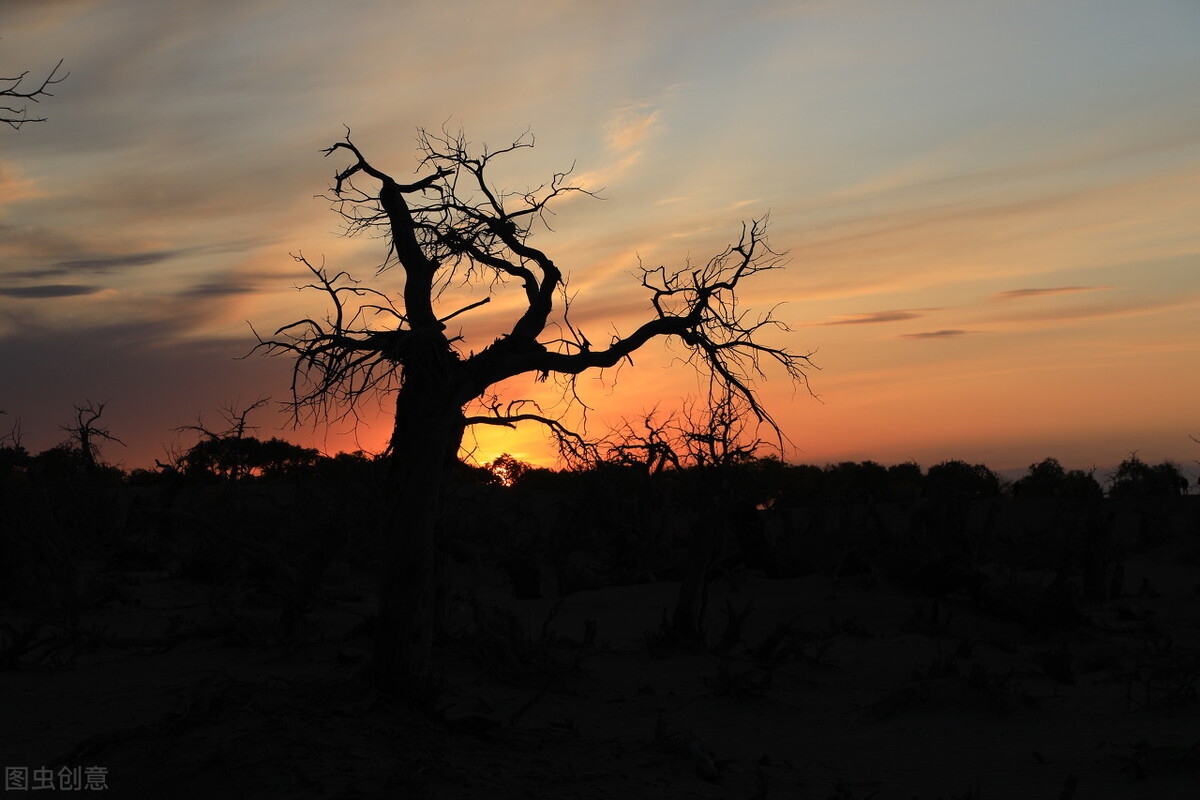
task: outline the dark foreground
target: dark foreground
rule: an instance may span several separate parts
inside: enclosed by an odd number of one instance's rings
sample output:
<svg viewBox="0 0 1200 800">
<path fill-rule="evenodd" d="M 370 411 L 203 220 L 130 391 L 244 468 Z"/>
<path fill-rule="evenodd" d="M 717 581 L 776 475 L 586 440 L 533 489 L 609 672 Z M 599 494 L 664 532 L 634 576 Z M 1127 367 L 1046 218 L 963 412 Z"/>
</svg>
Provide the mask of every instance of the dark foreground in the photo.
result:
<svg viewBox="0 0 1200 800">
<path fill-rule="evenodd" d="M 1200 600 L 1195 593 L 1200 542 L 1182 537 L 1132 556 L 1123 563 L 1127 591 L 1104 602 L 1085 603 L 1051 571 L 1010 572 L 994 581 L 1018 581 L 1033 610 L 990 608 L 960 592 L 934 600 L 868 570 L 836 581 L 826 574 L 770 580 L 753 570 L 737 569 L 710 585 L 706 646 L 687 645 L 669 634 L 662 621 L 674 605 L 678 583 L 660 582 L 575 592 L 563 599 L 515 600 L 500 570 L 460 567 L 453 615 L 455 635 L 436 650 L 443 685 L 433 714 L 402 710 L 357 678 L 368 653 L 371 583 L 365 571 L 340 566 L 329 574 L 323 601 L 281 638 L 277 609 L 257 606 L 253 583 L 211 585 L 161 572 L 92 573 L 88 580 L 101 594 L 82 615 L 70 641 L 46 626 L 0 674 L 3 715 L 0 754 L 7 768 L 102 767 L 109 797 L 697 798 L 1191 798 L 1200 784 Z"/>
</svg>

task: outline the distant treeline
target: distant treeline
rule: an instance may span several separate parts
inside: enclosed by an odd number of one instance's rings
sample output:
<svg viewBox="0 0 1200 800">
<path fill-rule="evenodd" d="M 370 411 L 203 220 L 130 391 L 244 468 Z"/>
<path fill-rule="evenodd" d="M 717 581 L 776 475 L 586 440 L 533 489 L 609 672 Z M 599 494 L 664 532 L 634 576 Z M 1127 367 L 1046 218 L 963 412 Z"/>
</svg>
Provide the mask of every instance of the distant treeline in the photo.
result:
<svg viewBox="0 0 1200 800">
<path fill-rule="evenodd" d="M 702 625 L 707 585 L 741 563 L 774 579 L 821 571 L 841 576 L 862 570 L 900 580 L 936 596 L 981 583 L 985 563 L 1078 575 L 1089 598 L 1118 596 L 1120 559 L 1173 536 L 1200 531 L 1200 514 L 1183 473 L 1171 462 L 1151 465 L 1132 455 L 1109 474 L 1064 469 L 1053 457 L 1031 465 L 1027 474 L 1011 483 L 984 465 L 951 459 L 924 469 L 914 462 L 888 466 L 869 461 L 812 466 L 744 455 L 727 461 L 666 467 L 660 461 L 602 461 L 577 469 L 544 470 L 504 454 L 487 465 L 456 464 L 442 493 L 439 524 L 445 556 L 478 571 L 491 564 L 509 576 L 515 597 L 538 597 L 631 582 L 680 580 L 676 626 L 689 631 Z M 275 438 L 263 440 L 247 435 L 206 435 L 189 450 L 153 469 L 124 470 L 104 463 L 71 441 L 34 455 L 12 441 L 0 445 L 0 535 L 0 604 L 21 603 L 51 610 L 72 607 L 81 562 L 95 562 L 110 571 L 162 570 L 201 582 L 258 581 L 271 588 L 289 620 L 312 603 L 325 568 L 336 561 L 374 569 L 391 506 L 390 459 L 359 452 L 328 455 Z"/>
<path fill-rule="evenodd" d="M 547 491 L 573 491 L 590 475 L 646 472 L 650 481 L 669 479 L 661 472 L 720 471 L 726 483 L 739 485 L 739 493 L 761 506 L 798 506 L 818 500 L 824 503 L 905 502 L 922 499 L 935 502 L 1000 497 L 1046 498 L 1157 497 L 1177 496 L 1189 493 L 1189 481 L 1178 466 L 1168 460 L 1153 466 L 1132 454 L 1109 474 L 1097 476 L 1097 470 L 1067 470 L 1053 457 L 1031 465 L 1023 477 L 1010 482 L 986 466 L 953 459 L 923 469 L 914 461 L 888 466 L 873 461 L 843 462 L 821 466 L 787 463 L 775 457 L 751 458 L 725 465 L 652 470 L 638 463 L 598 463 L 583 469 L 553 470 L 533 466 L 506 454 L 485 465 L 461 464 L 455 475 L 457 481 Z M 33 455 L 13 441 L 0 443 L 0 476 L 16 473 L 59 478 L 85 474 L 108 483 L 154 487 L 165 481 L 204 484 L 302 479 L 361 480 L 384 474 L 387 458 L 358 451 L 330 456 L 277 438 L 210 435 L 167 463 L 156 461 L 156 468 L 125 470 L 102 462 L 71 440 Z"/>
</svg>

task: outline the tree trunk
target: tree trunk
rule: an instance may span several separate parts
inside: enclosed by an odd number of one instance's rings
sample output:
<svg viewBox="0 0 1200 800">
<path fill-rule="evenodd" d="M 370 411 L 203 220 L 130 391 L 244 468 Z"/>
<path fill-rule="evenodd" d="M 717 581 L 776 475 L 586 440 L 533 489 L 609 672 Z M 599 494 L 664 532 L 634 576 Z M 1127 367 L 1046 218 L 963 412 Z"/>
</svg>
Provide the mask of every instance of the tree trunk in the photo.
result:
<svg viewBox="0 0 1200 800">
<path fill-rule="evenodd" d="M 375 639 L 375 677 L 379 686 L 409 694 L 421 691 L 428 670 L 435 623 L 435 571 L 438 525 L 438 501 L 448 458 L 456 456 L 462 435 L 462 411 L 453 399 L 448 380 L 436 380 L 411 370 L 398 396 L 392 458 L 390 508 L 381 549 L 380 591 Z"/>
</svg>

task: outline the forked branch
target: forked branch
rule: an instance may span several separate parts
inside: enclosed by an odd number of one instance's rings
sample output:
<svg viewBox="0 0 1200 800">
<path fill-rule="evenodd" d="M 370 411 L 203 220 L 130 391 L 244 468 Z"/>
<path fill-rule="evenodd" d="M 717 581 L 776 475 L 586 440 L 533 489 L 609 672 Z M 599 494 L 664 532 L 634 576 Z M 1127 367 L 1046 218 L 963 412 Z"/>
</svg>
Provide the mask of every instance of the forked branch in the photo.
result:
<svg viewBox="0 0 1200 800">
<path fill-rule="evenodd" d="M 53 96 L 48 88 L 64 81 L 69 74 L 57 75 L 64 61 L 60 60 L 43 80 L 37 84 L 22 86 L 29 74 L 28 70 L 14 77 L 0 77 L 0 101 L 6 105 L 0 105 L 0 121 L 7 124 L 14 129 L 18 129 L 25 124 L 45 121 L 45 117 L 32 118 L 27 116 L 28 102 L 17 105 L 6 104 L 17 101 L 25 101 L 40 102 L 40 98 Z"/>
<path fill-rule="evenodd" d="M 651 302 L 657 316 L 625 337 L 615 337 L 605 349 L 581 349 L 577 352 L 551 352 L 529 353 L 505 366 L 505 371 L 513 375 L 528 371 L 576 374 L 589 369 L 612 367 L 656 337 L 676 337 L 688 349 L 684 361 L 708 373 L 714 397 L 730 392 L 745 401 L 747 412 L 782 435 L 779 425 L 764 408 L 751 384 L 765 376 L 768 361 L 782 369 L 789 379 L 808 388 L 807 369 L 815 367 L 808 352 L 803 354 L 760 341 L 765 331 L 789 332 L 789 328 L 770 311 L 754 318 L 739 305 L 737 294 L 746 280 L 758 274 L 781 268 L 782 255 L 771 249 L 766 238 L 766 218 L 744 224 L 740 240 L 702 266 L 669 272 L 663 267 L 642 270 L 641 285 L 651 292 Z"/>
<path fill-rule="evenodd" d="M 297 422 L 304 412 L 311 411 L 324 418 L 337 418 L 353 412 L 360 398 L 374 391 L 394 388 L 411 332 L 405 325 L 406 318 L 383 292 L 362 286 L 344 271 L 330 275 L 323 265 L 314 265 L 301 254 L 295 254 L 294 260 L 304 265 L 316 281 L 300 286 L 299 290 L 314 290 L 325 294 L 332 310 L 322 321 L 304 318 L 278 328 L 271 338 L 264 338 L 251 328 L 259 342 L 251 352 L 262 351 L 271 355 L 284 354 L 293 356 L 290 405 Z M 381 315 L 398 324 L 396 329 L 377 329 L 370 326 L 368 318 Z M 377 303 L 360 302 L 365 298 L 377 298 Z"/>
<path fill-rule="evenodd" d="M 520 400 L 504 402 L 494 395 L 479 402 L 486 414 L 466 416 L 464 422 L 466 426 L 483 425 L 499 426 L 515 429 L 520 422 L 535 422 L 545 427 L 554 438 L 561 458 L 565 463 L 583 466 L 595 463 L 598 459 L 596 444 L 565 425 L 560 419 L 546 415 L 538 404 L 531 400 Z"/>
</svg>

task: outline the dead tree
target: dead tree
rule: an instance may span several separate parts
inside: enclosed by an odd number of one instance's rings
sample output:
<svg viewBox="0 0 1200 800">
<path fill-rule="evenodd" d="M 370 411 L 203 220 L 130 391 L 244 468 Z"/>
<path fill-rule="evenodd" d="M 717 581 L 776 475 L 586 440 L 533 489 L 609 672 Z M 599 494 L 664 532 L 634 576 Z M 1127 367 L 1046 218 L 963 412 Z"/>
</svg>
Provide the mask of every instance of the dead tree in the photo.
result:
<svg viewBox="0 0 1200 800">
<path fill-rule="evenodd" d="M 84 406 L 74 406 L 76 417 L 74 425 L 62 426 L 62 430 L 70 434 L 85 467 L 88 471 L 93 472 L 99 468 L 99 440 L 110 441 L 125 447 L 124 442 L 112 435 L 108 429 L 95 426 L 106 408 L 106 403 L 94 403 L 88 400 Z"/>
<path fill-rule="evenodd" d="M 204 467 L 234 482 L 246 477 L 249 470 L 243 446 L 247 439 L 247 431 L 256 431 L 257 427 L 248 425 L 248 415 L 268 404 L 270 398 L 260 397 L 248 406 L 239 409 L 239 403 L 231 403 L 221 408 L 221 415 L 225 422 L 226 427 L 220 430 L 208 428 L 200 415 L 195 425 L 187 425 L 176 428 L 177 432 L 189 431 L 199 433 L 203 439 L 175 460 L 175 468 L 188 472 L 203 464 Z"/>
<path fill-rule="evenodd" d="M 33 118 L 27 117 L 28 101 L 39 102 L 40 98 L 53 96 L 48 88 L 65 80 L 66 75 L 57 76 L 63 62 L 60 60 L 45 78 L 39 84 L 28 84 L 22 88 L 29 74 L 27 70 L 14 77 L 0 77 L 0 103 L 6 103 L 0 106 L 0 121 L 7 124 L 14 129 L 18 129 L 25 123 L 46 121 L 44 117 Z"/>
<path fill-rule="evenodd" d="M 351 233 L 377 233 L 386 238 L 389 249 L 379 274 L 400 271 L 398 298 L 294 255 L 316 279 L 306 287 L 324 293 L 333 310 L 323 319 L 304 318 L 281 328 L 255 348 L 293 357 L 292 401 L 295 412 L 344 413 L 367 395 L 383 390 L 395 393 L 394 422 L 390 445 L 392 507 L 384 540 L 374 667 L 380 684 L 412 691 L 426 672 L 432 642 L 437 503 L 445 466 L 456 461 L 467 424 L 515 425 L 526 420 L 544 424 L 570 442 L 572 434 L 560 422 L 532 409 L 515 413 L 498 403 L 488 404 L 499 384 L 517 376 L 556 377 L 573 397 L 575 377 L 584 372 L 615 367 L 650 341 L 672 339 L 684 347 L 684 360 L 709 374 L 712 385 L 742 399 L 749 414 L 779 431 L 752 387 L 770 361 L 795 382 L 805 385 L 808 356 L 762 342 L 762 333 L 785 327 L 769 313 L 754 317 L 739 305 L 737 295 L 744 282 L 781 266 L 781 256 L 767 245 L 765 218 L 743 223 L 739 239 L 702 266 L 641 268 L 641 285 L 648 292 L 654 315 L 635 329 L 597 346 L 569 321 L 565 277 L 559 264 L 531 242 L 536 227 L 564 195 L 589 192 L 568 182 L 569 172 L 555 173 L 546 184 L 522 192 L 501 192 L 490 183 L 487 172 L 496 160 L 534 145 L 527 134 L 502 149 L 473 151 L 462 135 L 418 133 L 423 178 L 404 184 L 370 162 L 348 136 L 323 152 L 349 158 L 349 164 L 336 173 L 330 198 Z M 492 295 L 515 283 L 522 295 L 521 308 L 489 344 L 474 352 L 447 329 L 452 319 L 488 303 Z M 450 285 L 474 288 L 483 297 L 445 311 L 444 290 Z"/>
<path fill-rule="evenodd" d="M 23 451 L 23 445 L 24 433 L 21 421 L 19 417 L 11 426 L 8 433 L 0 435 L 0 449 L 9 449 L 19 451 Z M 7 411 L 0 408 L 0 416 L 6 415 Z"/>
<path fill-rule="evenodd" d="M 750 463 L 768 442 L 759 438 L 755 417 L 745 397 L 725 390 L 722 395 L 686 402 L 681 413 L 661 417 L 655 409 L 635 421 L 625 420 L 595 447 L 603 462 L 640 465 L 653 475 L 669 469 L 688 476 L 681 484 L 689 514 L 689 536 L 681 569 L 681 584 L 671 622 L 675 633 L 685 640 L 695 641 L 703 639 L 709 582 L 713 581 L 715 564 L 734 536 L 742 538 L 746 509 L 739 506 L 741 500 L 731 483 L 738 467 Z"/>
</svg>

